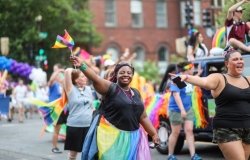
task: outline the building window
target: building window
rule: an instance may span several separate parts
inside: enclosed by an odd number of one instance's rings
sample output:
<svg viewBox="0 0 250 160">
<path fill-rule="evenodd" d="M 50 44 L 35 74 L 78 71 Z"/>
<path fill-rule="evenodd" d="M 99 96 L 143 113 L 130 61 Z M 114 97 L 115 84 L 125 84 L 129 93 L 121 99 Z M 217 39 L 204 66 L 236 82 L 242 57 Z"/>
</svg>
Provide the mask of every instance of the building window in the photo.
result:
<svg viewBox="0 0 250 160">
<path fill-rule="evenodd" d="M 132 27 L 139 28 L 143 27 L 143 22 L 142 7 L 142 1 L 140 0 L 131 0 L 130 10 L 132 18 Z"/>
<path fill-rule="evenodd" d="M 168 61 L 168 51 L 166 47 L 164 46 L 163 46 L 159 48 L 158 51 L 158 61 Z"/>
<path fill-rule="evenodd" d="M 139 46 L 135 47 L 135 50 L 134 51 L 137 55 L 135 59 L 137 61 L 144 61 L 145 57 L 145 51 L 143 47 Z"/>
<path fill-rule="evenodd" d="M 168 64 L 169 59 L 168 50 L 165 46 L 161 46 L 158 50 L 157 52 L 158 54 L 158 64 L 159 72 L 162 76 L 164 74 Z"/>
<path fill-rule="evenodd" d="M 185 3 L 186 2 L 182 1 L 180 3 L 180 13 L 181 11 L 180 15 L 186 15 L 185 8 Z M 181 27 L 185 27 L 186 21 L 185 16 L 181 16 Z"/>
<path fill-rule="evenodd" d="M 225 0 L 212 0 L 212 6 L 215 7 L 223 8 L 225 3 Z"/>
<path fill-rule="evenodd" d="M 105 17 L 106 15 L 105 19 L 106 17 L 105 21 L 105 25 L 108 27 L 111 27 L 116 26 L 116 17 L 115 4 L 115 0 L 105 0 Z"/>
<path fill-rule="evenodd" d="M 159 28 L 166 28 L 167 26 L 167 21 L 166 6 L 166 1 L 164 0 L 157 0 L 156 7 L 156 26 Z"/>
<path fill-rule="evenodd" d="M 194 25 L 197 26 L 201 26 L 202 22 L 201 21 L 201 4 L 200 0 L 195 0 L 193 3 L 193 9 L 194 15 L 193 13 L 194 17 L 193 15 L 194 21 Z"/>
<path fill-rule="evenodd" d="M 106 51 L 106 53 L 111 55 L 111 59 L 116 62 L 117 60 L 118 62 L 119 56 L 119 49 L 116 47 L 112 45 L 113 46 L 108 47 Z"/>
</svg>

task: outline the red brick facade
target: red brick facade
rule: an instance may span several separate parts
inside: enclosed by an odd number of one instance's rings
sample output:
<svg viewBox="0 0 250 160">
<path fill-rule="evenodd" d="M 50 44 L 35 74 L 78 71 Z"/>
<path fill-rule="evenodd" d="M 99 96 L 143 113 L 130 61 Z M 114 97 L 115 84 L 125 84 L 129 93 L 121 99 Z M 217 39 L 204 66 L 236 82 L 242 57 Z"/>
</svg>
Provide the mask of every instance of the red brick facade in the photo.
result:
<svg viewBox="0 0 250 160">
<path fill-rule="evenodd" d="M 156 53 L 160 46 L 164 45 L 167 49 L 169 54 L 176 54 L 175 39 L 181 37 L 186 36 L 187 32 L 186 28 L 181 27 L 181 23 L 180 0 L 166 0 L 167 24 L 167 28 L 156 28 L 156 0 L 143 0 L 143 28 L 133 28 L 131 25 L 130 0 L 115 0 L 116 8 L 116 27 L 105 27 L 105 0 L 90 0 L 89 2 L 91 11 L 94 15 L 93 23 L 96 27 L 97 31 L 102 34 L 103 40 L 99 48 L 92 48 L 93 54 L 104 54 L 109 44 L 113 44 L 122 52 L 125 48 L 129 48 L 133 51 L 135 45 L 139 44 L 144 47 L 145 51 L 145 59 L 157 60 L 158 58 Z M 205 35 L 205 30 L 200 27 L 197 29 L 202 32 L 205 39 L 205 43 L 209 50 L 211 47 L 211 37 L 210 39 Z M 201 9 L 210 7 L 211 0 L 201 0 Z"/>
</svg>

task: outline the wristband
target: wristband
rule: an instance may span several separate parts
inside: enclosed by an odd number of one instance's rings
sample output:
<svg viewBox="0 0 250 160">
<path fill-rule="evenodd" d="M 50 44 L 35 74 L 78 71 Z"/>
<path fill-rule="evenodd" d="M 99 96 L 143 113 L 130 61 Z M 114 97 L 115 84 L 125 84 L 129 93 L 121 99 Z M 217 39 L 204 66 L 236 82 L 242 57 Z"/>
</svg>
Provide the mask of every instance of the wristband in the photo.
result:
<svg viewBox="0 0 250 160">
<path fill-rule="evenodd" d="M 86 71 L 88 67 L 86 67 L 88 66 L 84 63 L 83 62 L 79 69 L 82 71 Z"/>
</svg>

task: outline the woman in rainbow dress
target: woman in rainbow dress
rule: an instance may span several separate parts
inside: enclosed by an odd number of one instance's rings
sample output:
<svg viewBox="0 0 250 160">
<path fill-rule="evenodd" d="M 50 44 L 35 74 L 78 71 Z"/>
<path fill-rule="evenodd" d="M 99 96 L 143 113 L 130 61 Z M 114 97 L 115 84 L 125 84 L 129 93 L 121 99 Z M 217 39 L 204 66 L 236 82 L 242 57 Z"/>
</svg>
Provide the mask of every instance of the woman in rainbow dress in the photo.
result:
<svg viewBox="0 0 250 160">
<path fill-rule="evenodd" d="M 95 127 L 96 131 L 94 135 L 93 141 L 89 142 L 91 136 L 87 136 L 83 147 L 82 160 L 92 160 L 95 153 L 98 153 L 98 159 L 105 160 L 111 160 L 115 159 L 124 160 L 150 160 L 151 158 L 146 131 L 151 136 L 154 143 L 159 144 L 159 138 L 155 129 L 151 123 L 144 109 L 144 106 L 139 93 L 136 89 L 129 87 L 134 73 L 134 69 L 129 63 L 121 62 L 115 66 L 111 81 L 105 80 L 100 77 L 91 69 L 87 66 L 86 61 L 74 56 L 70 59 L 74 66 L 79 67 L 81 71 L 85 74 L 88 79 L 92 80 L 94 88 L 103 96 L 102 105 L 101 103 L 102 113 L 98 125 Z M 91 132 L 92 125 L 89 132 Z"/>
</svg>

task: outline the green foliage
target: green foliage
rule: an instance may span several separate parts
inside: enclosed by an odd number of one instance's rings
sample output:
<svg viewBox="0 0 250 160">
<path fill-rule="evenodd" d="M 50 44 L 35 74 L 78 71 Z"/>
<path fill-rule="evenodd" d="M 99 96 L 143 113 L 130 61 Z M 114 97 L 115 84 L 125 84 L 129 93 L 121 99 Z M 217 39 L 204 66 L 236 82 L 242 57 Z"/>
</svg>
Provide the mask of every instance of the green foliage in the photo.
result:
<svg viewBox="0 0 250 160">
<path fill-rule="evenodd" d="M 215 16 L 216 26 L 220 27 L 224 26 L 225 21 L 227 14 L 228 10 L 230 7 L 238 2 L 237 0 L 226 0 L 225 3 L 225 7 L 223 7 L 222 11 L 217 15 L 219 16 Z M 243 5 L 243 8 L 247 9 L 245 11 L 244 9 L 243 16 L 243 20 L 246 21 L 250 21 L 250 17 L 249 14 L 250 10 L 250 6 L 248 4 L 250 3 L 247 3 Z"/>
<path fill-rule="evenodd" d="M 97 46 L 101 41 L 101 36 L 96 32 L 95 27 L 91 24 L 92 16 L 87 7 L 88 5 L 88 0 L 0 0 L 0 31 L 0 37 L 10 37 L 10 57 L 20 61 L 28 61 L 28 59 L 33 58 L 35 54 L 38 54 L 39 48 L 43 48 L 48 56 L 50 61 L 54 63 L 66 63 L 70 54 L 69 49 L 51 49 L 51 47 L 54 43 L 57 35 L 64 35 L 64 29 L 66 29 L 75 41 L 76 45 L 86 49 L 90 47 Z M 44 39 L 39 38 L 39 32 L 47 32 L 48 36 Z M 40 15 L 43 19 L 36 19 Z M 33 56 L 31 53 L 33 51 Z"/>
<path fill-rule="evenodd" d="M 154 83 L 159 83 L 161 79 L 159 76 L 160 76 L 159 73 L 159 72 L 156 62 L 149 61 L 145 61 L 143 65 L 143 68 L 141 69 L 135 69 L 138 71 L 139 75 L 143 76 L 148 81 L 150 81 Z"/>
</svg>

